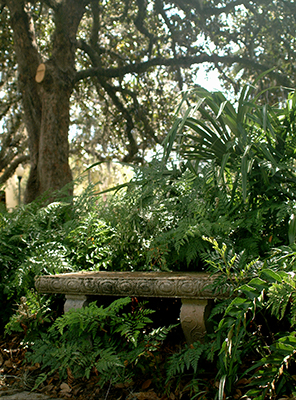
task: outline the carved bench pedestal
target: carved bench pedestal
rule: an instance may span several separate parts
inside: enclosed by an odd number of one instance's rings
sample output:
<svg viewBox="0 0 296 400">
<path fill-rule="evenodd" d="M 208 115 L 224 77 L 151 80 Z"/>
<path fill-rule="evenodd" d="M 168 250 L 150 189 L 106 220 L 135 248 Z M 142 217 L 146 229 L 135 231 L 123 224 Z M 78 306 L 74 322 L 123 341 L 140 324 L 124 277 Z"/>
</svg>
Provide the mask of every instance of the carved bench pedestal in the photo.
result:
<svg viewBox="0 0 296 400">
<path fill-rule="evenodd" d="M 202 341 L 203 338 L 206 332 L 205 317 L 205 311 L 208 304 L 208 300 L 190 299 L 182 299 L 182 305 L 180 313 L 180 320 L 184 335 L 186 340 L 188 344 L 193 343 L 196 341 Z"/>
<path fill-rule="evenodd" d="M 89 303 L 89 301 L 88 296 L 84 295 L 78 295 L 73 294 L 75 295 L 66 295 L 66 300 L 64 306 L 64 312 L 68 312 L 71 309 L 78 309 L 84 307 L 86 307 Z"/>
</svg>

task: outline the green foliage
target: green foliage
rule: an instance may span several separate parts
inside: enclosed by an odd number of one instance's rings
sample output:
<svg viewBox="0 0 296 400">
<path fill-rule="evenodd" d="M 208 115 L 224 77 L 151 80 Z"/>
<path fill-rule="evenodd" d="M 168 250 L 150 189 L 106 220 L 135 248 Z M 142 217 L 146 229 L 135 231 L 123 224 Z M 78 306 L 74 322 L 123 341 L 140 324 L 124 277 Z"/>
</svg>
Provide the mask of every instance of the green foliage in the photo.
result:
<svg viewBox="0 0 296 400">
<path fill-rule="evenodd" d="M 4 305 L 0 312 L 1 320 L 6 324 L 11 314 L 13 305 L 18 302 L 21 296 L 27 296 L 27 292 L 34 288 L 34 280 L 36 276 L 43 274 L 54 274 L 64 272 L 69 272 L 84 268 L 90 268 L 96 260 L 96 257 L 108 237 L 108 231 L 103 223 L 92 220 L 94 224 L 87 224 L 92 215 L 94 200 L 90 191 L 78 197 L 71 203 L 57 201 L 44 206 L 46 199 L 41 199 L 28 205 L 16 208 L 10 213 L 3 211 L 0 215 L 0 260 L 1 264 L 0 277 L 0 299 Z M 87 232 L 83 233 L 83 229 L 89 225 L 89 233 L 96 236 L 103 231 L 102 235 L 96 238 L 97 251 L 90 236 L 87 236 Z M 77 235 L 81 238 L 79 245 Z"/>
<path fill-rule="evenodd" d="M 161 170 L 158 160 L 153 160 L 148 167 L 139 169 L 134 179 L 127 185 L 127 190 L 115 194 L 103 208 L 104 218 L 112 229 L 113 236 L 108 245 L 112 250 L 113 259 L 109 269 L 136 270 L 174 270 L 201 269 L 202 265 L 198 267 L 200 256 L 208 246 L 202 239 L 203 235 L 212 235 L 221 236 L 231 229 L 227 219 L 221 215 L 224 204 L 222 200 L 218 209 L 213 209 L 210 200 L 204 196 L 206 184 L 203 178 L 195 177 L 188 173 L 183 174 L 174 167 Z M 209 208 L 212 208 L 214 213 L 209 213 Z M 217 222 L 220 210 L 220 218 Z"/>
<path fill-rule="evenodd" d="M 203 344 L 199 342 L 189 345 L 185 345 L 185 347 L 181 349 L 179 353 L 174 353 L 168 360 L 166 372 L 167 372 L 167 382 L 174 377 L 178 375 L 184 374 L 184 372 L 188 371 L 193 370 L 193 376 L 196 377 L 199 370 L 200 373 L 200 367 L 198 370 L 200 359 L 201 361 L 201 356 L 205 353 L 209 346 L 207 344 Z"/>
<path fill-rule="evenodd" d="M 17 309 L 8 322 L 5 327 L 5 334 L 11 335 L 16 332 L 25 333 L 27 341 L 33 340 L 36 336 L 38 337 L 41 331 L 46 329 L 47 326 L 52 322 L 53 318 L 53 313 L 50 307 L 51 300 L 49 297 L 43 296 L 33 291 L 27 291 L 27 297 L 21 297 L 20 302 L 18 305 Z"/>
<path fill-rule="evenodd" d="M 194 176 L 204 178 L 202 201 L 209 206 L 205 219 L 212 215 L 214 205 L 218 210 L 217 221 L 226 222 L 225 229 L 209 235 L 204 233 L 203 237 L 210 246 L 200 257 L 211 272 L 217 275 L 212 290 L 227 291 L 231 297 L 214 308 L 210 319 L 215 327 L 215 333 L 207 337 L 209 347 L 204 349 L 204 354 L 217 365 L 216 398 L 221 399 L 233 396 L 237 382 L 244 377 L 249 381 L 246 396 L 253 399 L 264 399 L 292 393 L 295 386 L 293 371 L 295 363 L 295 254 L 295 151 L 292 144 L 295 140 L 295 129 L 296 97 L 293 92 L 286 103 L 278 109 L 257 103 L 249 98 L 253 88 L 244 87 L 235 109 L 221 93 L 210 94 L 204 90 L 198 90 L 200 117 L 195 119 L 191 114 L 197 111 L 193 108 L 188 110 L 183 118 L 178 118 L 165 143 L 164 164 L 174 148 L 183 162 L 183 169 L 189 171 Z M 200 348 L 194 352 L 200 365 Z M 246 370 L 243 365 L 251 362 L 252 366 Z M 183 357 L 182 368 L 186 366 Z M 176 375 L 176 369 L 170 376 Z M 223 206 L 219 208 L 222 199 Z"/>
<path fill-rule="evenodd" d="M 296 383 L 289 369 L 295 362 L 295 330 L 294 332 L 296 310 L 294 305 L 296 280 L 294 275 L 294 251 L 290 251 L 290 258 L 286 256 L 287 248 L 282 252 L 278 249 L 275 256 L 263 262 L 250 263 L 245 274 L 236 273 L 234 268 L 229 275 L 230 262 L 226 262 L 223 269 L 220 262 L 216 262 L 217 258 L 213 257 L 210 262 L 212 267 L 217 266 L 216 270 L 220 275 L 216 284 L 222 282 L 221 275 L 224 275 L 225 283 L 230 281 L 235 290 L 235 297 L 231 299 L 217 327 L 214 342 L 218 357 L 218 373 L 217 378 L 220 383 L 221 392 L 229 395 L 233 392 L 236 381 L 245 376 L 249 379 L 251 388 L 247 394 L 250 398 L 264 400 L 268 395 L 270 399 L 276 395 L 290 393 Z M 254 365 L 245 371 L 241 368 L 245 359 L 251 357 L 255 360 Z M 225 246 L 220 247 L 213 241 L 216 251 L 219 255 L 218 261 L 226 253 Z M 285 259 L 285 271 L 279 262 L 279 258 Z M 285 332 L 281 331 L 281 322 L 286 327 Z M 274 318 L 275 324 L 271 322 Z"/>
<path fill-rule="evenodd" d="M 1 214 L 0 248 L 0 260 L 1 264 L 0 279 L 0 299 L 4 306 L 0 312 L 1 318 L 6 324 L 13 304 L 19 301 L 21 296 L 26 296 L 28 291 L 34 287 L 34 277 L 43 273 L 53 273 L 72 270 L 72 268 L 66 261 L 64 256 L 65 252 L 62 242 L 64 234 L 64 224 L 70 209 L 70 204 L 54 203 L 46 207 L 42 207 L 40 203 L 35 202 L 27 206 L 17 208 L 10 213 L 5 212 Z"/>
<path fill-rule="evenodd" d="M 137 373 L 137 369 L 147 369 L 148 360 L 158 348 L 160 344 L 165 338 L 171 327 L 152 331 L 146 334 L 144 329 L 151 321 L 147 315 L 154 311 L 146 309 L 142 305 L 128 313 L 123 311 L 131 302 L 130 298 L 120 298 L 105 308 L 99 307 L 93 302 L 87 307 L 80 309 L 73 309 L 57 319 L 46 334 L 42 334 L 40 339 L 35 340 L 27 354 L 28 361 L 41 364 L 45 372 L 36 382 L 35 388 L 50 375 L 58 371 L 61 379 L 65 379 L 70 370 L 74 378 L 84 377 L 89 378 L 91 371 L 96 370 L 100 375 L 100 385 L 103 386 L 108 380 L 113 383 L 124 382 L 131 378 L 132 374 Z"/>
<path fill-rule="evenodd" d="M 98 213 L 94 210 L 86 214 L 84 218 L 80 220 L 78 225 L 72 230 L 68 234 L 65 239 L 65 242 L 69 250 L 67 256 L 71 264 L 74 268 L 79 270 L 83 269 L 87 270 L 100 269 L 107 269 L 109 265 L 111 256 L 111 250 L 109 246 L 109 243 L 114 235 L 111 228 L 102 220 L 98 218 Z"/>
<path fill-rule="evenodd" d="M 196 382 L 196 387 L 192 389 L 192 395 L 197 397 L 200 392 L 199 377 L 202 373 L 206 360 L 216 367 L 217 372 L 211 398 L 221 399 L 232 398 L 236 392 L 236 386 L 243 378 L 249 383 L 244 389 L 246 397 L 256 400 L 272 399 L 293 393 L 295 386 L 294 370 L 295 366 L 295 338 L 296 310 L 295 306 L 296 292 L 295 261 L 295 248 L 286 246 L 276 249 L 270 257 L 263 261 L 259 259 L 248 261 L 245 255 L 235 253 L 224 244 L 220 246 L 215 239 L 204 238 L 212 245 L 213 251 L 209 251 L 205 258 L 216 278 L 213 284 L 213 290 L 228 291 L 230 298 L 216 304 L 208 321 L 214 325 L 214 332 L 206 336 L 203 343 L 195 343 L 182 349 L 170 357 L 167 364 L 167 381 L 171 385 L 174 380 L 179 379 L 187 374 L 192 382 Z"/>
<path fill-rule="evenodd" d="M 180 397 L 184 395 L 189 397 L 191 399 L 207 399 L 214 398 L 215 394 L 215 389 L 210 387 L 207 379 L 204 379 L 208 361 L 213 361 L 211 358 L 213 354 L 212 347 L 212 343 L 208 342 L 203 343 L 199 342 L 188 345 L 186 344 L 178 351 L 169 356 L 166 363 L 166 386 L 169 391 L 174 387 L 181 392 Z M 184 385 L 184 381 L 189 383 Z"/>
<path fill-rule="evenodd" d="M 212 206 L 222 197 L 227 212 L 222 212 L 230 222 L 240 221 L 231 232 L 231 239 L 237 250 L 245 250 L 251 254 L 264 256 L 273 247 L 293 242 L 295 231 L 294 215 L 295 187 L 295 152 L 292 147 L 295 140 L 295 94 L 291 93 L 286 103 L 279 108 L 262 105 L 253 96 L 256 85 L 243 87 L 236 106 L 232 105 L 222 93 L 210 93 L 203 89 L 197 89 L 192 93 L 198 97 L 198 111 L 193 106 L 188 109 L 184 117 L 178 117 L 165 142 L 164 162 L 169 158 L 171 150 L 175 148 L 183 161 L 184 167 L 197 176 L 204 176 L 212 190 Z"/>
<path fill-rule="evenodd" d="M 209 244 L 203 240 L 203 236 L 216 238 L 220 242 L 233 245 L 236 253 L 243 253 L 248 258 L 267 257 L 270 250 L 275 246 L 286 245 L 293 242 L 296 230 L 294 221 L 295 183 L 295 154 L 292 150 L 294 133 L 295 95 L 292 93 L 284 107 L 278 108 L 262 105 L 253 98 L 254 90 L 252 86 L 245 86 L 235 107 L 220 93 L 210 93 L 202 89 L 195 90 L 192 97 L 198 98 L 198 110 L 194 107 L 189 108 L 183 117 L 177 118 L 164 144 L 164 160 L 153 159 L 148 166 L 136 169 L 134 178 L 127 185 L 118 187 L 118 191 L 98 211 L 100 219 L 104 220 L 112 231 L 112 237 L 108 244 L 108 268 L 112 270 L 202 270 L 206 268 L 202 255 L 209 250 Z M 173 149 L 177 152 L 169 163 L 169 158 Z M 199 112 L 199 119 L 192 116 Z"/>
</svg>

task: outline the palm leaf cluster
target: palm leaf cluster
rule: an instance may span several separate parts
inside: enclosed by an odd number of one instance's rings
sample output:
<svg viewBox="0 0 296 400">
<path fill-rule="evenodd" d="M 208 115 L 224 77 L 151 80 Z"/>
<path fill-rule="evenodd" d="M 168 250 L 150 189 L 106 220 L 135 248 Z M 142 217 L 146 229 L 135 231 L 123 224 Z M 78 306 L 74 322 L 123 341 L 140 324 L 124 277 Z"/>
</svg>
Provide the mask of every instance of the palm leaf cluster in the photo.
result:
<svg viewBox="0 0 296 400">
<path fill-rule="evenodd" d="M 188 170 L 196 176 L 202 176 L 216 192 L 216 200 L 220 197 L 223 192 L 227 199 L 227 207 L 230 215 L 242 220 L 240 231 L 237 237 L 243 239 L 248 233 L 254 232 L 254 225 L 258 222 L 261 230 L 260 234 L 266 244 L 283 244 L 294 240 L 295 236 L 294 210 L 295 190 L 295 110 L 296 95 L 292 93 L 285 104 L 278 105 L 273 107 L 262 103 L 259 95 L 253 98 L 255 86 L 244 86 L 237 102 L 234 106 L 221 92 L 211 93 L 203 89 L 194 90 L 194 97 L 198 99 L 196 107 L 190 107 L 186 111 L 184 116 L 177 119 L 165 142 L 164 162 L 171 158 L 173 148 L 177 153 Z M 186 100 L 191 97 L 187 94 Z"/>
</svg>

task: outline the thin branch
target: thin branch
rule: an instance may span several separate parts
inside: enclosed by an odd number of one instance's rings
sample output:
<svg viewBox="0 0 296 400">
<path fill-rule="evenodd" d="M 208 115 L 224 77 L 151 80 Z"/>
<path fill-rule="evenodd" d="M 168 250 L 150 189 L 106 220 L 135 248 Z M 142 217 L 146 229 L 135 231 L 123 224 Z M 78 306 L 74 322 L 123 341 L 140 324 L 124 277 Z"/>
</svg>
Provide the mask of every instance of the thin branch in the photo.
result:
<svg viewBox="0 0 296 400">
<path fill-rule="evenodd" d="M 126 59 L 124 58 L 119 54 L 115 52 L 108 49 L 107 51 L 104 47 L 97 46 L 93 47 L 85 41 L 81 39 L 80 39 L 76 41 L 76 47 L 79 49 L 83 50 L 89 57 L 92 63 L 93 64 L 98 68 L 101 64 L 100 58 L 101 54 L 107 54 L 111 56 L 115 59 L 117 59 L 122 62 L 126 62 Z"/>
<path fill-rule="evenodd" d="M 5 116 L 11 107 L 12 106 L 21 101 L 21 95 L 18 95 L 16 96 L 8 102 L 2 103 L 1 106 L 4 107 L 0 112 L 0 120 Z"/>
<path fill-rule="evenodd" d="M 101 7 L 98 1 L 91 0 L 91 7 L 93 18 L 93 22 L 91 27 L 90 38 L 90 42 L 91 46 L 96 47 L 98 43 L 98 34 L 100 29 L 101 23 Z"/>
</svg>

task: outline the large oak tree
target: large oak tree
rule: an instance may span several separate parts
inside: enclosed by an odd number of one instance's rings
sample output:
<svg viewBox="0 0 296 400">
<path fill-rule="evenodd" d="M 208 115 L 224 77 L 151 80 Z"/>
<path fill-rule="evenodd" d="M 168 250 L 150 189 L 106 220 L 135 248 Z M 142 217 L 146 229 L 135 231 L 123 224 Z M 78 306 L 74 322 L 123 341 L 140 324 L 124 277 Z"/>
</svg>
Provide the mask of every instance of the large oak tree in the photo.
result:
<svg viewBox="0 0 296 400">
<path fill-rule="evenodd" d="M 75 150 L 86 149 L 99 159 L 116 157 L 123 161 L 141 160 L 146 150 L 162 140 L 169 125 L 169 116 L 175 103 L 175 94 L 183 88 L 183 84 L 192 85 L 201 84 L 198 75 L 198 66 L 204 63 L 218 69 L 226 84 L 238 89 L 239 80 L 247 79 L 274 66 L 274 70 L 268 75 L 267 84 L 275 83 L 285 87 L 293 87 L 295 83 L 295 2 L 288 0 L 220 0 L 119 0 L 44 0 L 40 1 L 10 0 L 0 0 L 1 87 L 3 92 L 0 113 L 7 116 L 3 123 L 2 146 L 4 153 L 0 157 L 5 158 L 4 141 L 13 143 L 7 147 L 18 149 L 18 144 L 24 145 L 24 136 L 9 136 L 9 128 L 14 126 L 11 120 L 23 122 L 26 128 L 31 168 L 24 201 L 30 202 L 45 191 L 59 189 L 73 180 L 69 164 L 69 136 L 70 118 L 76 126 Z M 27 156 L 14 150 L 15 159 L 5 163 L 11 170 Z"/>
</svg>

